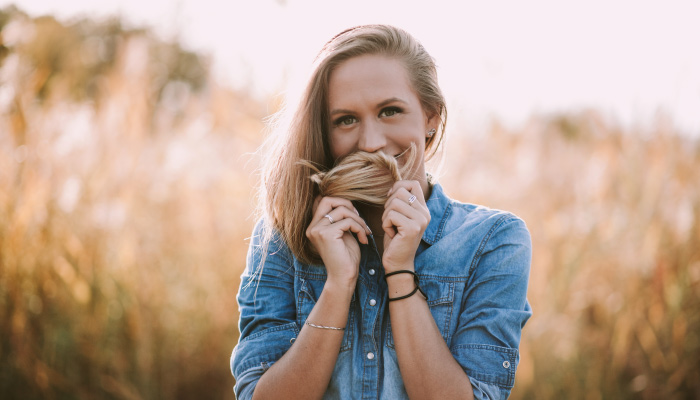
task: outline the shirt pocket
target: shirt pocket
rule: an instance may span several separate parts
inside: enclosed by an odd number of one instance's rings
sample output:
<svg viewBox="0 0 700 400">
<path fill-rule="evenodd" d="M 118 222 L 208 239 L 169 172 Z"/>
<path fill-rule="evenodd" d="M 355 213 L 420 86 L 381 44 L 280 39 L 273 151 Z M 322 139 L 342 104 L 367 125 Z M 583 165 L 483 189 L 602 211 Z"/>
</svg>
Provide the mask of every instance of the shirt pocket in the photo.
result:
<svg viewBox="0 0 700 400">
<path fill-rule="evenodd" d="M 316 303 L 325 285 L 325 281 L 308 279 L 302 279 L 300 283 L 297 295 L 297 302 L 296 306 L 297 312 L 297 322 L 302 328 Z M 354 309 L 355 296 L 353 295 L 349 308 L 348 320 L 341 345 L 340 352 L 346 351 L 352 348 L 352 344 L 355 314 Z"/>
<path fill-rule="evenodd" d="M 428 297 L 428 304 L 430 311 L 443 338 L 448 345 L 452 333 L 450 329 L 454 307 L 455 289 L 455 283 L 442 281 L 436 278 L 419 276 L 420 284 L 421 289 L 425 292 Z M 389 318 L 387 333 L 387 347 L 394 349 L 393 334 Z M 415 295 L 421 295 L 417 291 Z"/>
</svg>

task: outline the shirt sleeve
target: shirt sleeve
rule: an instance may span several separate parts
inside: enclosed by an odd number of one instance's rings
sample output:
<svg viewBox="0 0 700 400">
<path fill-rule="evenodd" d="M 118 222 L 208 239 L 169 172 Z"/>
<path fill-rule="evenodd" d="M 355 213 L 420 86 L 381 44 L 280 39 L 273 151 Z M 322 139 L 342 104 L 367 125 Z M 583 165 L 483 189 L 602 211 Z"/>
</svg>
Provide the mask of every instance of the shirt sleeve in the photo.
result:
<svg viewBox="0 0 700 400">
<path fill-rule="evenodd" d="M 239 322 L 240 335 L 239 340 L 232 353 L 230 363 L 232 373 L 236 381 L 234 391 L 239 400 L 252 398 L 253 392 L 262 374 L 290 348 L 293 340 L 299 334 L 299 328 L 296 322 L 296 314 L 294 290 L 294 268 L 291 253 L 278 235 L 273 236 L 266 250 L 265 264 L 261 266 L 262 256 L 262 222 L 258 222 L 254 230 L 248 253 L 246 269 L 242 275 L 237 299 L 240 317 Z"/>
<path fill-rule="evenodd" d="M 519 360 L 518 350 L 523 326 L 533 313 L 526 298 L 531 258 L 531 245 L 530 236 L 524 222 L 511 214 L 504 214 L 497 220 L 482 241 L 470 267 L 469 279 L 462 299 L 461 310 L 456 331 L 452 341 L 451 352 L 463 368 L 471 381 L 475 399 L 507 399 L 514 384 L 515 374 Z"/>
</svg>

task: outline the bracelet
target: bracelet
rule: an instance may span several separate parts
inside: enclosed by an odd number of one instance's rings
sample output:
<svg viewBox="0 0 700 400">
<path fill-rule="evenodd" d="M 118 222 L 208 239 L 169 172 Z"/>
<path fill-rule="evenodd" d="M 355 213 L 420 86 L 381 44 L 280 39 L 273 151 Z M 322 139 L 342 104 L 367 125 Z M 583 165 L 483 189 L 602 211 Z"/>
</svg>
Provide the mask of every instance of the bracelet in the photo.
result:
<svg viewBox="0 0 700 400">
<path fill-rule="evenodd" d="M 420 288 L 418 275 L 414 271 L 406 270 L 398 270 L 385 274 L 385 279 L 393 275 L 404 273 L 408 273 L 413 275 L 415 286 L 414 290 L 410 293 L 406 295 L 392 298 L 388 298 L 389 301 L 394 301 L 403 299 L 413 296 L 418 290 L 428 301 L 428 297 L 424 291 Z"/>
<path fill-rule="evenodd" d="M 328 326 L 316 325 L 312 323 L 311 323 L 307 320 L 304 324 L 315 328 L 324 329 L 335 330 L 344 331 L 345 329 L 344 327 L 342 328 Z"/>
</svg>

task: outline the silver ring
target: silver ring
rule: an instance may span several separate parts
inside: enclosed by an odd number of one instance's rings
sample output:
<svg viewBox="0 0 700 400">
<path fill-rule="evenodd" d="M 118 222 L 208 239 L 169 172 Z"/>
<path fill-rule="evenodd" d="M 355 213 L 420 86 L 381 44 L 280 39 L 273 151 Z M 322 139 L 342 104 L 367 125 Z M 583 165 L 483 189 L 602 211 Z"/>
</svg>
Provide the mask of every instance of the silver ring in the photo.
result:
<svg viewBox="0 0 700 400">
<path fill-rule="evenodd" d="M 332 217 L 328 214 L 324 215 L 324 218 L 327 218 L 330 222 L 330 224 L 333 224 L 335 222 Z"/>
<path fill-rule="evenodd" d="M 411 195 L 408 200 L 408 204 L 411 205 L 414 203 L 417 198 L 415 195 Z"/>
</svg>

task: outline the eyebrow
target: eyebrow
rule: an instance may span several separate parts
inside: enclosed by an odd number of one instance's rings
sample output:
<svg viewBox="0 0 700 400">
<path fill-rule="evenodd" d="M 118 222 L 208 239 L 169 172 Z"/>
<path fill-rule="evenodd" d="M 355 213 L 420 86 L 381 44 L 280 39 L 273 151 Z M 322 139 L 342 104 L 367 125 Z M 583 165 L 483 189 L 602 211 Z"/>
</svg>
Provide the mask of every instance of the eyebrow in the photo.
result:
<svg viewBox="0 0 700 400">
<path fill-rule="evenodd" d="M 387 99 L 377 104 L 377 108 L 381 108 L 391 103 L 398 102 L 405 104 L 409 104 L 407 102 L 401 99 L 396 97 L 392 97 L 392 98 Z M 355 113 L 351 110 L 343 109 L 335 109 L 330 112 L 331 117 L 332 116 L 338 114 L 350 114 Z"/>
</svg>

